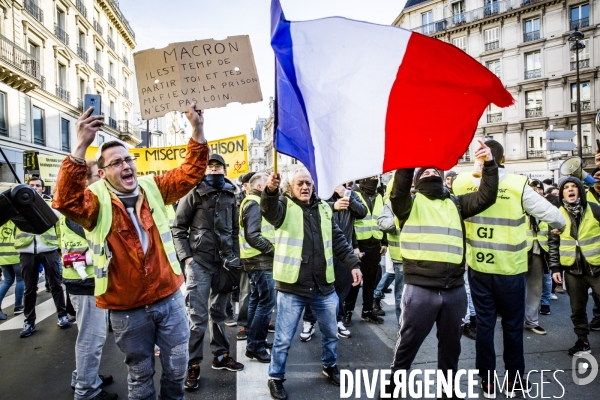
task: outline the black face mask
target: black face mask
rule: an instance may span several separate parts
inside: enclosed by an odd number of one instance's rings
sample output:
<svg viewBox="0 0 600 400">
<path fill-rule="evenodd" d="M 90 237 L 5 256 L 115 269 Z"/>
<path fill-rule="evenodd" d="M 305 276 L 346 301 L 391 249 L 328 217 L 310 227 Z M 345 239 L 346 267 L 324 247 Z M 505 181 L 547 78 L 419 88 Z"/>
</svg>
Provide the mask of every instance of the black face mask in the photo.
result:
<svg viewBox="0 0 600 400">
<path fill-rule="evenodd" d="M 225 182 L 224 175 L 222 174 L 208 174 L 204 176 L 207 183 L 207 184 L 216 189 L 220 189 L 224 186 Z"/>
<path fill-rule="evenodd" d="M 444 190 L 442 178 L 438 176 L 428 176 L 430 177 L 421 178 L 416 182 L 415 187 L 417 191 L 425 196 L 430 199 L 441 199 L 445 198 L 445 190 Z"/>
<path fill-rule="evenodd" d="M 378 180 L 374 179 L 369 179 L 362 181 L 358 184 L 362 191 L 364 191 L 367 195 L 371 195 L 375 194 L 378 184 Z"/>
</svg>

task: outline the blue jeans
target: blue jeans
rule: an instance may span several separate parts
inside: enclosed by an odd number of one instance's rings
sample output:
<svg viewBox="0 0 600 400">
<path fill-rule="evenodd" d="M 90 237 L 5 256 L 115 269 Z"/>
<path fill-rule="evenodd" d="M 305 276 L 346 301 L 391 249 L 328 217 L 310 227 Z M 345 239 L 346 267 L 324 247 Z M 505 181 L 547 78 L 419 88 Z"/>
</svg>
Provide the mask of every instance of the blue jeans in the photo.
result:
<svg viewBox="0 0 600 400">
<path fill-rule="evenodd" d="M 247 274 L 250 281 L 250 294 L 248 302 L 248 315 L 247 322 L 248 326 L 247 349 L 252 352 L 260 352 L 265 350 L 264 344 L 268 334 L 268 327 L 275 304 L 276 300 L 276 293 L 274 287 L 273 272 L 266 270 L 260 270 L 256 271 L 249 271 Z"/>
<path fill-rule="evenodd" d="M 395 279 L 395 274 L 387 272 L 385 272 L 382 277 L 374 291 L 374 296 L 373 294 L 374 299 L 381 299 L 383 296 L 383 290 L 387 288 Z"/>
<path fill-rule="evenodd" d="M 71 295 L 70 296 L 73 307 L 76 312 L 77 326 L 79 330 L 75 346 L 76 368 L 72 374 L 71 386 L 75 387 L 75 400 L 86 400 L 92 398 L 100 393 L 102 381 L 98 374 L 103 348 L 106 338 L 108 310 L 96 307 L 95 296 L 91 295 Z"/>
<path fill-rule="evenodd" d="M 285 376 L 285 366 L 289 350 L 300 319 L 305 306 L 310 305 L 313 313 L 316 317 L 321 333 L 322 355 L 321 360 L 323 365 L 327 367 L 334 366 L 337 361 L 337 347 L 339 342 L 336 319 L 338 308 L 338 295 L 334 292 L 326 297 L 317 291 L 312 299 L 301 297 L 291 294 L 279 292 L 277 298 L 277 305 L 278 309 L 274 341 L 268 372 L 270 378 L 282 380 Z"/>
<path fill-rule="evenodd" d="M 16 279 L 15 294 L 15 302 L 14 306 L 19 307 L 23 306 L 24 284 L 23 280 L 22 280 L 20 264 L 16 264 L 12 265 L 5 265 L 1 266 L 2 272 L 3 272 L 4 280 L 0 286 L 0 311 L 2 302 L 6 294 Z"/>
<path fill-rule="evenodd" d="M 552 288 L 552 280 L 551 273 L 545 274 L 544 272 L 542 280 L 542 288 L 541 305 L 549 305 L 550 303 L 550 299 Z"/>
<path fill-rule="evenodd" d="M 464 277 L 466 294 L 467 294 L 468 305 L 467 312 L 465 317 L 465 321 L 468 322 L 470 321 L 470 317 L 476 315 L 475 307 L 474 307 L 471 295 L 471 293 L 468 276 L 468 270 L 465 270 Z"/>
<path fill-rule="evenodd" d="M 129 399 L 156 399 L 156 393 L 153 380 L 155 359 L 154 350 L 156 344 L 160 349 L 160 359 L 162 370 L 160 395 L 163 400 L 184 399 L 184 382 L 187 368 L 188 354 L 188 344 L 190 332 L 185 309 L 183 296 L 180 290 L 176 290 L 173 294 L 147 306 L 129 310 L 111 310 L 110 318 L 115 336 L 115 342 L 125 356 L 125 362 L 128 367 L 128 383 Z"/>
<path fill-rule="evenodd" d="M 393 262 L 395 281 L 394 279 L 395 285 L 394 293 L 395 295 L 395 306 L 396 320 L 400 326 L 400 322 L 402 311 L 401 305 L 404 288 L 404 278 L 403 267 L 402 263 Z"/>
</svg>

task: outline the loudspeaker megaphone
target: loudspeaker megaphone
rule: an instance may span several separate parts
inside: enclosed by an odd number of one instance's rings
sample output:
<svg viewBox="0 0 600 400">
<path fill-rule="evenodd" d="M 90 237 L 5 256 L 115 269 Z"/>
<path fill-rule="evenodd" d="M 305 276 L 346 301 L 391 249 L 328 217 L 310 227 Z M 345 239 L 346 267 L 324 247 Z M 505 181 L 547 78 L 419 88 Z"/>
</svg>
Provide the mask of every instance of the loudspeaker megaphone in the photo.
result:
<svg viewBox="0 0 600 400">
<path fill-rule="evenodd" d="M 593 185 L 595 183 L 595 179 L 593 177 L 583 170 L 582 165 L 583 164 L 581 158 L 575 156 L 569 158 L 562 163 L 559 168 L 559 171 L 562 176 L 572 176 L 577 178 L 589 185 Z"/>
</svg>

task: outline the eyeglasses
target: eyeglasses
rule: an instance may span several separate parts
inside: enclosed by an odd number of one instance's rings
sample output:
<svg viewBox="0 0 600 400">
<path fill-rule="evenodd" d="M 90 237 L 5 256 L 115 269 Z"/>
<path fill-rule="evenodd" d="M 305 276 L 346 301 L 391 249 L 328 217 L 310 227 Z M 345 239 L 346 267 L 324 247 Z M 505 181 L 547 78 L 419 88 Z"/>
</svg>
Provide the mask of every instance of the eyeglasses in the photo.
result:
<svg viewBox="0 0 600 400">
<path fill-rule="evenodd" d="M 114 161 L 102 168 L 100 169 L 104 169 L 110 167 L 115 167 L 122 168 L 122 166 L 123 162 L 127 163 L 131 168 L 133 166 L 136 159 L 136 157 L 127 157 L 124 159 L 118 159 Z"/>
<path fill-rule="evenodd" d="M 217 170 L 222 170 L 224 168 L 222 164 L 209 164 L 207 167 L 207 169 Z"/>
</svg>

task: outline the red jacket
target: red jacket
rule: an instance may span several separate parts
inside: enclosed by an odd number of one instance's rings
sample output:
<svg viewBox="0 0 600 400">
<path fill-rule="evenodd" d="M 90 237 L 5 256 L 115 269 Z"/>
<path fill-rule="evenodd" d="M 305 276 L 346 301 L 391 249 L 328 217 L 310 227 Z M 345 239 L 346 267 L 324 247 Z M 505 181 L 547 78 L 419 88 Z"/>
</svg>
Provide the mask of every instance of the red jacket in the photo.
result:
<svg viewBox="0 0 600 400">
<path fill-rule="evenodd" d="M 145 256 L 134 226 L 121 201 L 111 192 L 113 209 L 111 230 L 106 238 L 113 257 L 109 266 L 107 291 L 96 299 L 97 307 L 116 310 L 127 310 L 151 304 L 170 295 L 180 288 L 183 282 L 183 274 L 177 276 L 173 272 L 162 245 L 159 232 L 153 221 L 152 214 L 145 196 L 139 196 L 136 208 L 139 219 L 149 238 L 149 246 Z M 62 163 L 57 180 L 57 192 L 53 199 L 53 207 L 69 219 L 83 226 L 89 232 L 95 227 L 100 207 L 98 198 L 86 187 L 87 165 L 75 163 L 69 156 Z M 200 144 L 192 139 L 189 143 L 185 161 L 181 166 L 154 178 L 166 204 L 172 204 L 185 195 L 203 178 L 208 163 L 209 149 L 207 144 Z M 140 187 L 140 195 L 144 191 Z"/>
</svg>

